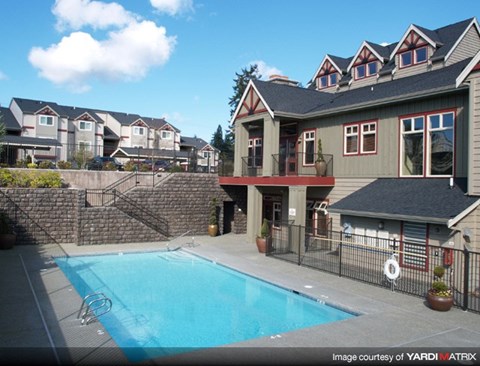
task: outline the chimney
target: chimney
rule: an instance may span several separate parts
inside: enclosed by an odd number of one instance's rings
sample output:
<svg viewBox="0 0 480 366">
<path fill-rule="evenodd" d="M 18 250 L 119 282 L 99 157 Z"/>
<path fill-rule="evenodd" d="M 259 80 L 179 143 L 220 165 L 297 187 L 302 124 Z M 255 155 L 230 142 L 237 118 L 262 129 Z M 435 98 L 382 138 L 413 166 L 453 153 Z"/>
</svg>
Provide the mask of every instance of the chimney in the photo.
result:
<svg viewBox="0 0 480 366">
<path fill-rule="evenodd" d="M 290 80 L 288 76 L 281 75 L 275 74 L 273 74 L 269 76 L 269 82 L 280 84 L 288 85 L 293 86 L 298 86 L 298 82 L 293 80 Z"/>
</svg>

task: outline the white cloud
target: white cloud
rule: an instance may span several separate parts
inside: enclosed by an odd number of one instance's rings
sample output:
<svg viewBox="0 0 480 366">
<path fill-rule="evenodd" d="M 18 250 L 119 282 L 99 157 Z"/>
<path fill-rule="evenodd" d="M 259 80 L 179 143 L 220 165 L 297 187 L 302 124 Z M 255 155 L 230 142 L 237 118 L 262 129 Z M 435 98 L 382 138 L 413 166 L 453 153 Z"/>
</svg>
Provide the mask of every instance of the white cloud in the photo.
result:
<svg viewBox="0 0 480 366">
<path fill-rule="evenodd" d="M 248 64 L 251 65 L 257 64 L 258 74 L 261 75 L 261 79 L 264 80 L 268 80 L 271 75 L 275 75 L 282 74 L 282 71 L 276 67 L 267 65 L 264 61 L 258 60 L 256 61 L 252 61 Z"/>
<path fill-rule="evenodd" d="M 88 80 L 93 77 L 98 79 L 119 80 L 137 80 L 143 78 L 151 67 L 162 65 L 168 61 L 176 43 L 176 37 L 166 36 L 166 29 L 150 21 L 144 21 L 137 23 L 132 23 L 124 28 L 114 32 L 110 32 L 108 40 L 98 41 L 89 34 L 84 32 L 76 32 L 64 37 L 58 44 L 54 44 L 46 49 L 36 47 L 31 50 L 29 56 L 30 63 L 39 70 L 40 76 L 49 80 L 58 85 L 63 85 L 78 92 L 83 92 L 89 89 Z"/>
<path fill-rule="evenodd" d="M 7 80 L 8 78 L 6 74 L 4 74 L 1 70 L 0 73 L 0 80 Z"/>
<path fill-rule="evenodd" d="M 106 29 L 112 26 L 121 27 L 136 21 L 139 17 L 123 8 L 120 4 L 114 2 L 110 3 L 105 3 L 100 1 L 82 0 L 56 0 L 55 4 L 52 9 L 53 14 L 57 17 L 57 22 L 56 26 L 58 30 L 63 31 L 67 29 L 78 30 L 85 26 L 89 26 L 95 29 Z"/>
<path fill-rule="evenodd" d="M 193 12 L 194 8 L 193 7 L 193 0 L 150 0 L 151 5 L 158 11 L 162 13 L 166 13 L 169 15 L 173 16 L 190 12 Z"/>
</svg>

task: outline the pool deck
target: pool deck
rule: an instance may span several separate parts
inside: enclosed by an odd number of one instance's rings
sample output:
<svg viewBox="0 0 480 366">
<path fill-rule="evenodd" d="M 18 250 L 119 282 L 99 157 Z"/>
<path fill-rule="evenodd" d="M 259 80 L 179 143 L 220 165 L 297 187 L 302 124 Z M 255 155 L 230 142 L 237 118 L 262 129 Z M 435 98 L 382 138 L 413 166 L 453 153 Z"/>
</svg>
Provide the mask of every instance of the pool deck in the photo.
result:
<svg viewBox="0 0 480 366">
<path fill-rule="evenodd" d="M 333 363 L 333 357 L 344 358 L 339 364 L 366 364 L 359 357 L 370 357 L 368 364 L 389 364 L 378 359 L 392 355 L 394 364 L 408 363 L 407 353 L 444 352 L 461 352 L 476 360 L 462 361 L 463 364 L 480 364 L 480 348 L 480 315 L 455 308 L 447 312 L 432 311 L 423 299 L 295 265 L 258 253 L 255 244 L 247 243 L 245 235 L 228 234 L 213 238 L 207 236 L 182 238 L 170 244 L 171 248 L 181 244 L 188 251 L 262 279 L 305 294 L 361 315 L 352 319 L 308 328 L 211 349 L 190 352 L 143 362 L 149 365 L 184 364 L 306 364 Z M 76 246 L 71 244 L 36 246 L 18 246 L 11 250 L 0 251 L 0 364 L 57 364 L 66 365 L 129 364 L 127 360 L 99 321 L 83 326 L 77 316 L 82 300 L 60 270 L 52 260 L 52 256 L 159 250 L 166 250 L 166 242 Z M 346 363 L 346 357 L 357 357 L 357 362 Z"/>
</svg>

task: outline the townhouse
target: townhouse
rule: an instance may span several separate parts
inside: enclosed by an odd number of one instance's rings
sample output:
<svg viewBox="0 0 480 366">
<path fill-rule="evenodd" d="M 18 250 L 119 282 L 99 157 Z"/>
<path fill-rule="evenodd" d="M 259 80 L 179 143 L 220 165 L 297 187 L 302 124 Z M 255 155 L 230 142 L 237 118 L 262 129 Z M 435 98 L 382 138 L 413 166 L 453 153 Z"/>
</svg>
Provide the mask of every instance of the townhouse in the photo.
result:
<svg viewBox="0 0 480 366">
<path fill-rule="evenodd" d="M 0 107 L 0 113 L 3 117 L 7 132 L 3 142 L 6 148 L 3 153 L 2 162 L 13 166 L 16 160 L 25 159 L 28 155 L 35 161 L 41 160 L 60 161 L 72 161 L 77 151 L 87 152 L 92 156 L 115 156 L 121 160 L 166 159 L 187 166 L 192 159 L 203 161 L 205 152 L 212 147 L 202 140 L 196 141 L 195 149 L 189 144 L 183 146 L 182 139 L 195 139 L 181 136 L 180 130 L 162 118 L 143 117 L 137 114 L 125 113 L 72 106 L 60 105 L 54 102 L 17 98 L 13 98 L 8 108 Z M 211 164 L 215 164 L 219 159 L 213 159 Z"/>
<path fill-rule="evenodd" d="M 365 41 L 348 57 L 326 55 L 305 88 L 285 76 L 273 76 L 269 81 L 251 80 L 231 120 L 235 133 L 234 177 L 220 177 L 220 185 L 247 186 L 247 238 L 254 243 L 264 217 L 270 220 L 273 232 L 285 231 L 288 224 L 304 225 L 308 235 L 323 237 L 331 230 L 380 238 L 401 240 L 406 245 L 409 241 L 427 246 L 433 244 L 450 248 L 463 248 L 466 238 L 478 250 L 480 189 L 479 129 L 480 116 L 477 112 L 480 100 L 480 29 L 476 17 L 435 29 L 411 24 L 397 42 L 386 45 Z M 317 176 L 315 165 L 319 152 L 324 158 L 328 167 L 324 176 Z"/>
</svg>

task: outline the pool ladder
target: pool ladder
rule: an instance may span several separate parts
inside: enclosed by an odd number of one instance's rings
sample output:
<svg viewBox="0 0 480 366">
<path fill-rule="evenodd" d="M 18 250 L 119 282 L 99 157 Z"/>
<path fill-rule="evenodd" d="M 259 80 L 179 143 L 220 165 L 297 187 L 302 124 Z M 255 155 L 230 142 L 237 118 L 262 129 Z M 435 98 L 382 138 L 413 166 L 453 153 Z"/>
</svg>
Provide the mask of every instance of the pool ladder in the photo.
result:
<svg viewBox="0 0 480 366">
<path fill-rule="evenodd" d="M 83 300 L 82 304 L 77 315 L 77 319 L 81 318 L 81 324 L 88 325 L 92 321 L 97 319 L 98 317 L 107 313 L 111 310 L 112 306 L 112 302 L 110 298 L 106 297 L 104 293 L 100 292 L 96 292 L 85 296 Z M 85 310 L 82 315 L 82 311 L 85 307 Z M 94 313 L 98 310 L 98 313 Z"/>
</svg>

